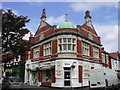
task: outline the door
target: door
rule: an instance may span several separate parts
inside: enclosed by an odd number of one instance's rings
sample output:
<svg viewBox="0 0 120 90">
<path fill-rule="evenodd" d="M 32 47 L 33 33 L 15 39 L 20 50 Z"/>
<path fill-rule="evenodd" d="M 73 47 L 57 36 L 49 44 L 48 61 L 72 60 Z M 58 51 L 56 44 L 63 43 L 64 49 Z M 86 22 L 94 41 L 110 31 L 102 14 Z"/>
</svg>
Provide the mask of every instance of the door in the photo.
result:
<svg viewBox="0 0 120 90">
<path fill-rule="evenodd" d="M 71 83 L 70 78 L 70 68 L 69 67 L 65 67 L 64 70 L 64 86 L 70 86 L 70 81 Z"/>
</svg>

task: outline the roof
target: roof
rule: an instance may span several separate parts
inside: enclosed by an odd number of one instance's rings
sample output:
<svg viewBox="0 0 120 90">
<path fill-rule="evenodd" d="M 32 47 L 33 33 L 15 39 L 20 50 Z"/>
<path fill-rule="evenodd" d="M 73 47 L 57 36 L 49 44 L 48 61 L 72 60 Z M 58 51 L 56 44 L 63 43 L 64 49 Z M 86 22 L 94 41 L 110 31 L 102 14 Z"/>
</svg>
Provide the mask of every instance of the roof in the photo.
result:
<svg viewBox="0 0 120 90">
<path fill-rule="evenodd" d="M 75 28 L 71 22 L 66 21 L 62 23 L 61 23 L 58 28 L 58 29 L 69 28 L 74 29 Z"/>
<path fill-rule="evenodd" d="M 116 59 L 118 58 L 118 52 L 112 52 L 114 53 L 110 53 L 110 56 Z"/>
</svg>

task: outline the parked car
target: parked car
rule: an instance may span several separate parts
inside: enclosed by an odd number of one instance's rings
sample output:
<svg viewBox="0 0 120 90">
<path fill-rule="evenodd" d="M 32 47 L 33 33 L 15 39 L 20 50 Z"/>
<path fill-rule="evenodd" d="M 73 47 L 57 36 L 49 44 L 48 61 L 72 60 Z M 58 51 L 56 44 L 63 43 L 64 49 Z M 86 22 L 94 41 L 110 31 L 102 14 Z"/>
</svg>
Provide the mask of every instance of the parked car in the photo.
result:
<svg viewBox="0 0 120 90">
<path fill-rule="evenodd" d="M 16 77 L 5 77 L 3 80 L 2 86 L 2 90 L 5 90 L 12 89 L 10 90 L 17 89 L 17 90 L 20 89 L 22 90 L 23 88 L 23 82 L 20 78 Z"/>
</svg>

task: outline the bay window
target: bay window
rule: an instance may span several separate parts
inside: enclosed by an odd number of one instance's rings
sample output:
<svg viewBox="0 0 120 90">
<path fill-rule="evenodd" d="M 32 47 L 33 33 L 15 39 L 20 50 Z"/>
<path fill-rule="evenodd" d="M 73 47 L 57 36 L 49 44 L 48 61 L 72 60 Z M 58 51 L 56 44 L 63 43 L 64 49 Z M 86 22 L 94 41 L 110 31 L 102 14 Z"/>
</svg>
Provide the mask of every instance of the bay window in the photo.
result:
<svg viewBox="0 0 120 90">
<path fill-rule="evenodd" d="M 76 39 L 74 38 L 59 38 L 58 41 L 58 51 L 61 52 L 75 52 L 76 48 Z"/>
</svg>

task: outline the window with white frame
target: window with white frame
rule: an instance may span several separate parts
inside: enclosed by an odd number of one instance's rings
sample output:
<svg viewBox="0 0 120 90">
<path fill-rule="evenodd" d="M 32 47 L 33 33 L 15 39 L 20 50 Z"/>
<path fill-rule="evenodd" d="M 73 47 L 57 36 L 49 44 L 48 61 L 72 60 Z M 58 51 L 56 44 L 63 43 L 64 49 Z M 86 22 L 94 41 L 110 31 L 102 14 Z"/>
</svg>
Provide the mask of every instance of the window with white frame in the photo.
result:
<svg viewBox="0 0 120 90">
<path fill-rule="evenodd" d="M 30 51 L 28 51 L 28 61 L 30 58 Z"/>
<path fill-rule="evenodd" d="M 102 53 L 102 62 L 105 63 L 105 55 L 106 54 Z"/>
<path fill-rule="evenodd" d="M 61 52 L 67 52 L 65 51 L 70 52 L 75 52 L 76 50 L 76 39 L 74 38 L 59 38 L 58 41 L 58 51 Z"/>
<path fill-rule="evenodd" d="M 93 48 L 93 54 L 94 58 L 99 58 L 99 48 L 95 46 Z"/>
<path fill-rule="evenodd" d="M 89 56 L 89 44 L 83 41 L 82 44 L 82 54 L 88 56 Z"/>
<path fill-rule="evenodd" d="M 110 63 L 109 62 L 109 58 L 107 54 L 106 56 L 106 64 Z"/>
<path fill-rule="evenodd" d="M 52 48 L 51 41 L 44 44 L 44 56 L 49 55 L 53 54 L 52 53 Z"/>
<path fill-rule="evenodd" d="M 40 50 L 39 45 L 37 48 L 36 46 L 33 50 L 33 58 L 38 58 L 40 54 Z"/>
</svg>

